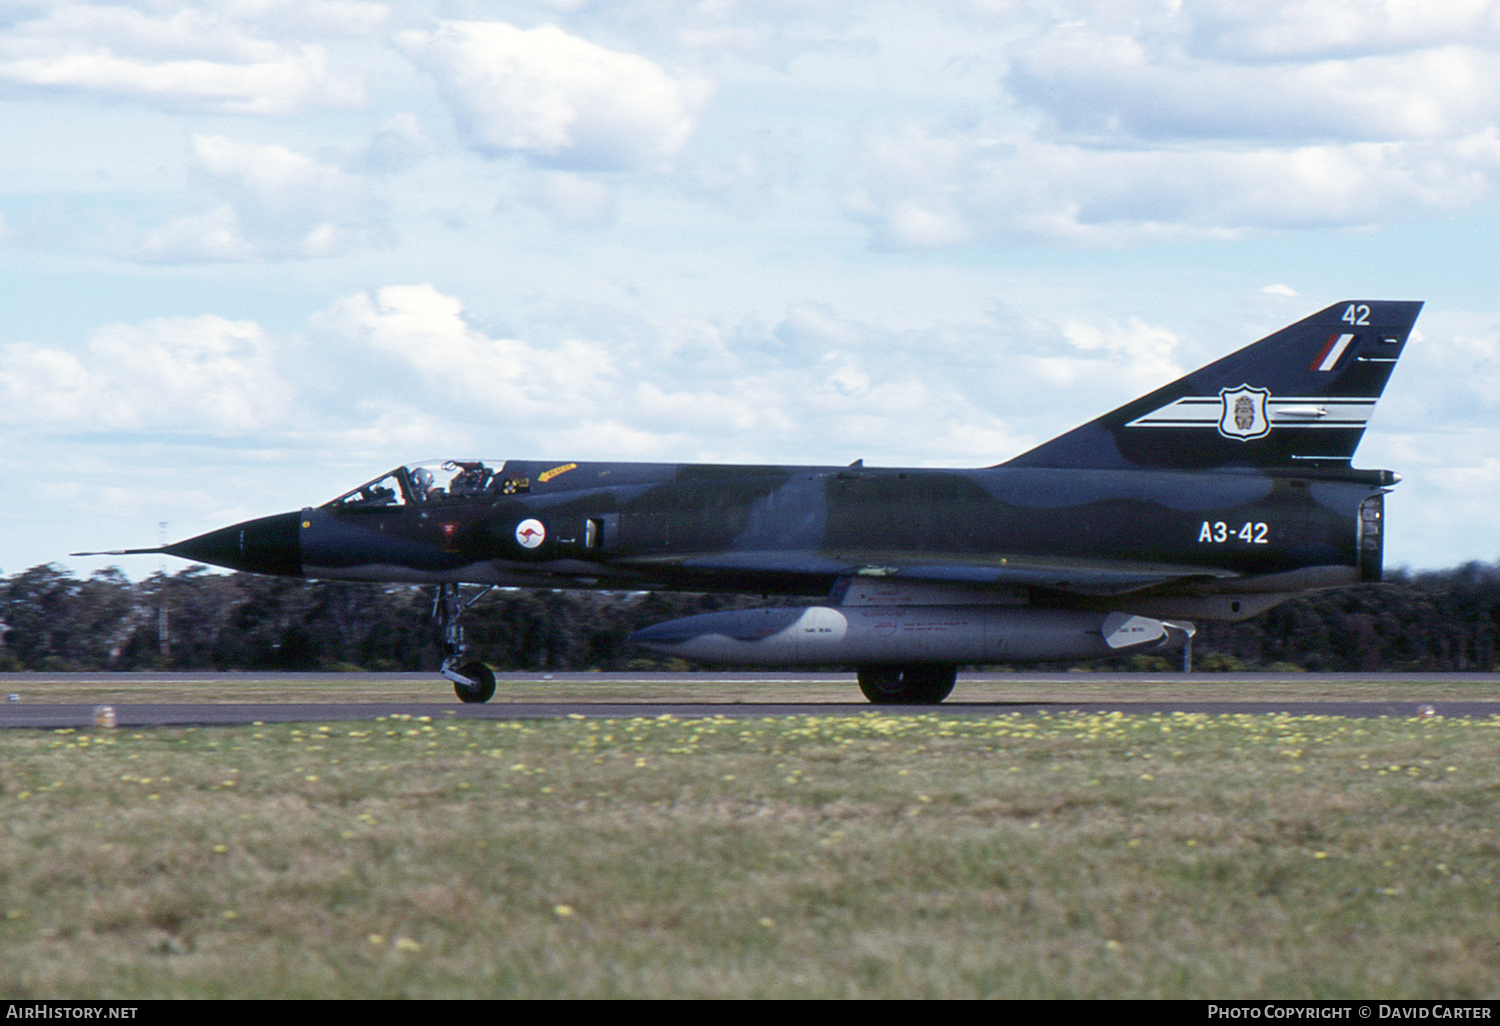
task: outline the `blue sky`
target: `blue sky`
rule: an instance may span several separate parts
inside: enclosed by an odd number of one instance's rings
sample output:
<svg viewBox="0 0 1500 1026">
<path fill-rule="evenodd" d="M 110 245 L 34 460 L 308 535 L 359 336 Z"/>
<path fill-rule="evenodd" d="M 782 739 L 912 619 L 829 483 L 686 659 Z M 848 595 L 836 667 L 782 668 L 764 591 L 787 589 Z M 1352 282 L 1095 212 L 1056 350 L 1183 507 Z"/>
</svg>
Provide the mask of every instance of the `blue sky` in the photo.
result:
<svg viewBox="0 0 1500 1026">
<path fill-rule="evenodd" d="M 1427 568 L 1500 558 L 1500 306 L 1494 260 L 1500 217 L 1500 9 L 1490 2 L 945 0 L 903 3 L 768 0 L 365 3 L 358 0 L 232 0 L 222 3 L 0 3 L 0 463 L 9 484 L 0 518 L 0 573 L 54 561 L 84 574 L 111 561 L 67 558 L 74 551 L 175 540 L 246 518 L 319 503 L 399 463 L 442 457 L 691 460 L 977 466 L 998 462 L 1283 325 L 1343 299 L 1422 299 L 1428 304 L 1355 462 L 1405 476 L 1389 502 L 1388 565 Z"/>
</svg>

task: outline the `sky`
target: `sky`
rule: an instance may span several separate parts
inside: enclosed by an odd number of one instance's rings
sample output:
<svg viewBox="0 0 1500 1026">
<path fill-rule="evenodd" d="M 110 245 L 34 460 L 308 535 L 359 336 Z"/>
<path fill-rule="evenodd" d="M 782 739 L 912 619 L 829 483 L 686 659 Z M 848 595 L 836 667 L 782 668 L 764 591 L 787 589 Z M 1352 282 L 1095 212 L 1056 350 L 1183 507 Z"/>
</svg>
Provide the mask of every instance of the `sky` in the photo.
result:
<svg viewBox="0 0 1500 1026">
<path fill-rule="evenodd" d="M 155 546 L 253 517 L 319 504 L 401 463 L 440 458 L 691 461 L 942 466 L 991 466 L 1327 305 L 1349 300 L 1425 300 L 1427 305 L 1354 462 L 1404 476 L 1387 503 L 1386 566 L 1431 570 L 1500 556 L 1500 2 L 1412 0 L 685 0 L 371 3 L 354 0 L 98 3 L 0 2 L 0 575 L 51 562 L 82 575 L 116 563 L 137 579 L 177 560 L 69 558 L 70 551 Z"/>
</svg>

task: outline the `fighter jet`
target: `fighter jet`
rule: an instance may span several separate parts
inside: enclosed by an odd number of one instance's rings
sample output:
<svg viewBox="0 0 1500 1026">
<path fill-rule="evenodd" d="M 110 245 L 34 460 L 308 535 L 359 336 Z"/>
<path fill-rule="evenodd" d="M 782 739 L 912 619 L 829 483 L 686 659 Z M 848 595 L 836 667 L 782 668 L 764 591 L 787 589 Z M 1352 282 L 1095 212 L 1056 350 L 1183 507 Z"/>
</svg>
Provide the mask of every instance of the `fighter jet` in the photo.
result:
<svg viewBox="0 0 1500 1026">
<path fill-rule="evenodd" d="M 402 465 L 321 505 L 248 521 L 162 547 L 108 554 L 158 553 L 259 574 L 435 585 L 434 615 L 445 644 L 441 671 L 464 703 L 490 700 L 496 678 L 482 662 L 467 661 L 460 616 L 477 599 L 459 586 L 727 592 L 801 597 L 810 604 L 708 613 L 647 627 L 630 638 L 647 649 L 705 663 L 781 666 L 853 665 L 866 698 L 878 704 L 937 703 L 951 693 L 958 665 L 1095 658 L 1173 649 L 1191 636 L 1194 620 L 1234 621 L 1254 616 L 1301 592 L 1381 579 L 1384 495 L 1400 478 L 1390 471 L 1353 469 L 1351 459 L 1423 305 L 1418 302 L 1340 302 L 997 466 L 976 469 L 774 466 L 463 459 Z"/>
</svg>

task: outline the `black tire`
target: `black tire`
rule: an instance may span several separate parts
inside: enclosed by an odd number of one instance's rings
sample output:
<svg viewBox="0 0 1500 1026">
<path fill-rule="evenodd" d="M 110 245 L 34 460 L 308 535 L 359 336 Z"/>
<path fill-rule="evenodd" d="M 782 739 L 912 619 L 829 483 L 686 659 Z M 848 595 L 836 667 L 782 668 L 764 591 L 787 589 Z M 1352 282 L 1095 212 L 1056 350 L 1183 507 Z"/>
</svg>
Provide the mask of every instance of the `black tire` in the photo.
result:
<svg viewBox="0 0 1500 1026">
<path fill-rule="evenodd" d="M 939 704 L 950 694 L 956 681 L 957 666 L 943 664 L 917 664 L 902 666 L 867 666 L 858 668 L 858 684 L 866 698 L 873 704 L 892 705 Z"/>
<path fill-rule="evenodd" d="M 455 682 L 454 687 L 455 692 L 460 701 L 467 704 L 487 703 L 492 697 L 496 688 L 495 676 L 492 670 L 482 662 L 473 662 L 458 668 L 458 672 L 474 682 L 473 687 Z"/>
</svg>

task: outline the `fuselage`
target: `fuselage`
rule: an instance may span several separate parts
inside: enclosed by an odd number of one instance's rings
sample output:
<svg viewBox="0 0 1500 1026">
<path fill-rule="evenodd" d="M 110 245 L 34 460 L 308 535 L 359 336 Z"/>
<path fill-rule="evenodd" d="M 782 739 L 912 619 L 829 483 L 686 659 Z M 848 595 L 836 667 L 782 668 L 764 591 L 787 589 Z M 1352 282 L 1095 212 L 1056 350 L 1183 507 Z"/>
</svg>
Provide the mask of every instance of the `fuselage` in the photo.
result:
<svg viewBox="0 0 1500 1026">
<path fill-rule="evenodd" d="M 239 538 L 218 538 L 211 551 L 177 553 L 236 568 L 328 579 L 630 589 L 667 589 L 823 596 L 848 575 L 906 574 L 968 588 L 1025 588 L 1029 604 L 1148 609 L 1152 614 L 1234 619 L 1258 610 L 1242 606 L 1214 617 L 1210 595 L 1269 595 L 1380 578 L 1380 496 L 1393 477 L 1383 472 L 1346 471 L 1302 476 L 1247 469 L 1204 472 L 1003 467 L 963 470 L 510 461 L 499 464 L 469 461 L 445 465 L 473 468 L 436 483 L 420 466 L 402 467 L 325 505 L 239 526 Z M 1173 596 L 1197 601 L 1173 607 Z"/>
</svg>

